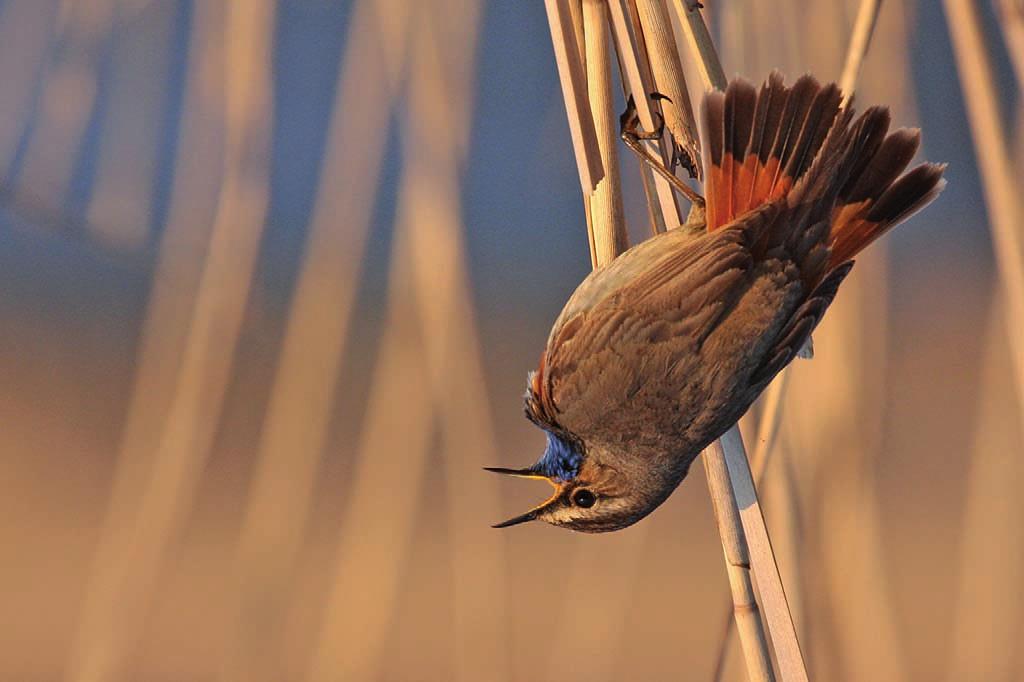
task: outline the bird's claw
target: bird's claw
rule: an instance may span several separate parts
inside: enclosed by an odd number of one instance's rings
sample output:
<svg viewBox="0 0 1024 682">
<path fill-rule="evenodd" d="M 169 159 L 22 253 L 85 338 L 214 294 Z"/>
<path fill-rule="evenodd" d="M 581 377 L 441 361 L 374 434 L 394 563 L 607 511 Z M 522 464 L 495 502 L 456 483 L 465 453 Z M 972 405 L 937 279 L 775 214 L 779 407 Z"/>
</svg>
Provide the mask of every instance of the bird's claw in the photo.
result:
<svg viewBox="0 0 1024 682">
<path fill-rule="evenodd" d="M 639 119 L 634 98 L 630 96 L 627 101 L 627 107 L 620 117 L 620 135 L 625 144 L 653 169 L 671 183 L 675 189 L 685 196 L 692 204 L 704 207 L 704 198 L 674 175 L 674 169 L 680 164 L 691 173 L 691 177 L 696 177 L 693 167 L 693 160 L 670 134 L 670 154 L 669 167 L 666 167 L 661 158 L 656 157 L 640 142 L 660 140 L 664 133 L 665 121 L 660 112 L 652 111 L 655 127 L 654 131 L 641 131 L 639 127 Z M 659 93 L 652 93 L 651 97 L 655 100 L 663 99 L 672 102 L 669 98 Z"/>
<path fill-rule="evenodd" d="M 640 122 L 634 98 L 631 94 L 628 99 L 626 109 L 620 116 L 620 135 L 625 142 L 644 140 L 657 140 L 662 137 L 665 125 L 663 116 L 658 111 L 652 111 L 651 114 L 654 121 L 654 129 L 650 131 L 644 131 L 640 129 Z M 652 98 L 658 94 L 653 92 Z M 667 99 L 667 97 L 661 96 L 662 98 Z"/>
</svg>

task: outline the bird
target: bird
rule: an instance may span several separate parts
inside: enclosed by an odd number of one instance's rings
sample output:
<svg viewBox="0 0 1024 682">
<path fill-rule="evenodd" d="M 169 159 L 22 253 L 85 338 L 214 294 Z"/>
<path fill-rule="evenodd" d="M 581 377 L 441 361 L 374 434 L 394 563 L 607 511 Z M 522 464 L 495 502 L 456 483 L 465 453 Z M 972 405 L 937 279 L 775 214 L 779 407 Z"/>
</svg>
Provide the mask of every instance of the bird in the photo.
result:
<svg viewBox="0 0 1024 682">
<path fill-rule="evenodd" d="M 550 498 L 530 511 L 493 526 L 503 528 L 535 520 L 576 531 L 592 533 L 620 530 L 646 517 L 675 491 L 699 453 L 733 425 L 779 372 L 809 345 L 810 337 L 852 267 L 854 257 L 878 237 L 931 202 L 943 190 L 945 164 L 923 163 L 904 173 L 919 147 L 920 130 L 901 128 L 891 131 L 889 109 L 873 105 L 857 117 L 834 82 L 823 85 L 807 74 L 788 86 L 776 70 L 758 88 L 740 77 L 704 97 L 701 109 L 706 204 L 703 223 L 665 231 L 635 246 L 589 274 L 575 290 L 554 323 L 536 370 L 528 375 L 525 416 L 546 433 L 546 448 L 537 463 L 523 469 L 487 467 L 495 473 L 546 480 L 555 488 Z"/>
</svg>

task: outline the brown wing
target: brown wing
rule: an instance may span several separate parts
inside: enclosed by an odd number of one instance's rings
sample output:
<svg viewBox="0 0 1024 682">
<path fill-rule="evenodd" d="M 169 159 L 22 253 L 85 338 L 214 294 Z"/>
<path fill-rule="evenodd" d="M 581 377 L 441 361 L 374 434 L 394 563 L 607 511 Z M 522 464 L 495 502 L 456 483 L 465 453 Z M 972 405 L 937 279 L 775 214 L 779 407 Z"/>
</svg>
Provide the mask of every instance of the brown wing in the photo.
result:
<svg viewBox="0 0 1024 682">
<path fill-rule="evenodd" d="M 710 166 L 707 170 L 708 233 L 699 237 L 676 230 L 647 241 L 589 276 L 570 300 L 553 328 L 539 371 L 533 376 L 527 396 L 527 415 L 546 428 L 568 432 L 584 439 L 629 440 L 636 445 L 672 438 L 683 447 L 701 447 L 737 419 L 765 385 L 793 357 L 822 316 L 850 267 L 847 261 L 880 234 L 932 200 L 941 191 L 943 166 L 927 163 L 899 177 L 919 144 L 915 131 L 889 131 L 887 110 L 872 107 L 855 121 L 851 110 L 839 108 L 840 93 L 835 85 L 821 86 L 808 76 L 787 89 L 775 73 L 760 91 L 741 81 L 733 81 L 725 93 L 709 93 L 703 111 Z"/>
<path fill-rule="evenodd" d="M 550 339 L 541 371 L 534 379 L 535 393 L 550 422 L 584 440 L 610 443 L 627 441 L 636 446 L 664 442 L 664 438 L 684 437 L 700 402 L 725 400 L 732 387 L 723 385 L 719 378 L 735 378 L 740 386 L 762 360 L 768 345 L 798 301 L 799 272 L 778 260 L 756 263 L 750 249 L 777 212 L 775 205 L 751 213 L 732 226 L 685 242 L 668 234 L 651 241 L 664 241 L 657 254 L 674 245 L 670 254 L 644 267 L 645 252 L 627 252 L 618 271 L 592 274 L 573 298 L 578 302 L 558 321 Z"/>
</svg>

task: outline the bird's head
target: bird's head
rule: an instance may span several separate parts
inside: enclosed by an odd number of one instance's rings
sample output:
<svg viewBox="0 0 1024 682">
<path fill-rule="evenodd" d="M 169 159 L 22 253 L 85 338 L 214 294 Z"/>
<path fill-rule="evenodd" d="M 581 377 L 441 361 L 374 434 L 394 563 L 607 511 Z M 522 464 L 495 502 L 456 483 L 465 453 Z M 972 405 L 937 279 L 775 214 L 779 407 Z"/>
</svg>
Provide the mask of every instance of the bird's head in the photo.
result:
<svg viewBox="0 0 1024 682">
<path fill-rule="evenodd" d="M 525 513 L 493 526 L 501 528 L 536 520 L 577 531 L 593 533 L 613 531 L 627 527 L 646 516 L 666 498 L 674 486 L 655 485 L 637 472 L 623 470 L 617 458 L 603 457 L 600 448 L 587 448 L 578 441 L 548 432 L 548 441 L 544 454 L 535 465 L 522 469 L 488 467 L 488 471 L 525 478 L 547 480 L 555 490 L 549 499 Z"/>
</svg>

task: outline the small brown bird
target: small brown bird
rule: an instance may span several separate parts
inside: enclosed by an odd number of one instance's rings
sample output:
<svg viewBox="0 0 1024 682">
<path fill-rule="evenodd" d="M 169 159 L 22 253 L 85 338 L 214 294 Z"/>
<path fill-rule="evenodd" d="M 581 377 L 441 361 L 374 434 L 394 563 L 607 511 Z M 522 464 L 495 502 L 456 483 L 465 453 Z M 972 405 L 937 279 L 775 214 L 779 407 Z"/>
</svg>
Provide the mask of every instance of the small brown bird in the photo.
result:
<svg viewBox="0 0 1024 682">
<path fill-rule="evenodd" d="M 874 106 L 854 120 L 852 111 L 842 107 L 839 87 L 805 76 L 789 88 L 775 72 L 759 90 L 741 79 L 705 97 L 702 114 L 706 169 L 706 227 L 698 232 L 680 228 L 647 240 L 592 273 L 578 287 L 555 322 L 537 371 L 530 374 L 525 400 L 527 417 L 547 433 L 547 448 L 538 463 L 525 469 L 490 469 L 500 473 L 548 480 L 555 488 L 554 496 L 539 506 L 496 527 L 537 520 L 583 532 L 613 531 L 634 524 L 660 505 L 682 481 L 696 456 L 737 421 L 772 379 L 803 348 L 852 266 L 852 258 L 879 236 L 932 201 L 942 189 L 944 165 L 925 163 L 901 175 L 919 147 L 919 130 L 898 129 L 889 134 L 889 110 Z"/>
</svg>

